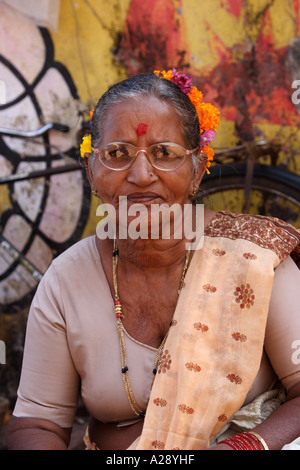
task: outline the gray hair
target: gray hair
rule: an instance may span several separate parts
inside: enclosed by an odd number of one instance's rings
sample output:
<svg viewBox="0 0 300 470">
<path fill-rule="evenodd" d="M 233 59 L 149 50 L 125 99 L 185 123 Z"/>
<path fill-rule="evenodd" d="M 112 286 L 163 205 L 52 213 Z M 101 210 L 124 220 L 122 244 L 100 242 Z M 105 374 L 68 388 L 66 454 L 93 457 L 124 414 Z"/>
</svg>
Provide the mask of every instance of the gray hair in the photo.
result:
<svg viewBox="0 0 300 470">
<path fill-rule="evenodd" d="M 170 104 L 181 120 L 181 132 L 187 144 L 191 149 L 199 147 L 200 137 L 200 127 L 198 115 L 194 106 L 186 94 L 182 92 L 180 88 L 168 80 L 159 78 L 152 73 L 150 74 L 142 74 L 136 75 L 118 83 L 109 88 L 102 96 L 99 100 L 95 108 L 93 115 L 91 132 L 92 146 L 95 148 L 100 146 L 102 138 L 102 132 L 104 120 L 109 109 L 114 105 L 128 99 L 139 99 L 146 97 L 153 96 Z M 199 162 L 197 155 L 193 155 L 193 166 L 195 170 Z"/>
</svg>

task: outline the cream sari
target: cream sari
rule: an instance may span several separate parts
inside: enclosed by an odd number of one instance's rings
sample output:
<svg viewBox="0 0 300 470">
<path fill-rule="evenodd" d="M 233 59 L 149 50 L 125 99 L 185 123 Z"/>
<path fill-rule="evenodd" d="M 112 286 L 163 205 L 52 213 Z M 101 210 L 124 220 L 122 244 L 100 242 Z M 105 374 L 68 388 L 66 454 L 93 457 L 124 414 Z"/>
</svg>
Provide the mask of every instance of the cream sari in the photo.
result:
<svg viewBox="0 0 300 470">
<path fill-rule="evenodd" d="M 240 409 L 259 369 L 263 348 L 265 330 L 275 268 L 300 245 L 300 232 L 282 221 L 260 216 L 239 215 L 222 212 L 215 216 L 206 229 L 204 246 L 195 252 L 185 280 L 186 285 L 181 294 L 174 316 L 174 321 L 159 362 L 157 375 L 152 389 L 142 434 L 129 449 L 199 450 L 208 448 L 211 441 L 235 412 Z"/>
</svg>

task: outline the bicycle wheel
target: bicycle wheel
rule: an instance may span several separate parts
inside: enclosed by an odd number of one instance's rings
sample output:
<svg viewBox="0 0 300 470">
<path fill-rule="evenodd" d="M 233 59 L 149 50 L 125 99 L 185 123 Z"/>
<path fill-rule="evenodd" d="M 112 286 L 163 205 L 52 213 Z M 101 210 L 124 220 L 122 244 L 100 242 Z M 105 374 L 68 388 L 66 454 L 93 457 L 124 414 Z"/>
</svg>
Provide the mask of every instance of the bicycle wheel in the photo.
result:
<svg viewBox="0 0 300 470">
<path fill-rule="evenodd" d="M 251 188 L 248 213 L 270 216 L 279 218 L 294 225 L 295 227 L 300 228 L 300 177 L 294 174 L 275 167 L 258 164 L 254 166 L 253 184 Z M 232 212 L 239 213 L 243 212 L 244 198 L 244 192 L 246 169 L 246 164 L 233 164 L 229 166 L 216 166 L 211 169 L 211 174 L 204 177 L 197 196 L 197 200 L 201 200 L 205 207 L 215 211 L 226 210 Z"/>
</svg>

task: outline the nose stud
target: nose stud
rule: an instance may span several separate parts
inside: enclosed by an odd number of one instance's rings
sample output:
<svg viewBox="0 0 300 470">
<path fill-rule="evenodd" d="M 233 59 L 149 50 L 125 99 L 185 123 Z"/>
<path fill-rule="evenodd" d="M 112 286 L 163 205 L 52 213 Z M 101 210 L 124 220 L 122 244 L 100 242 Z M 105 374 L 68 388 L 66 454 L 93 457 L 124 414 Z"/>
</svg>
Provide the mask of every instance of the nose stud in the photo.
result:
<svg viewBox="0 0 300 470">
<path fill-rule="evenodd" d="M 150 176 L 154 176 L 154 173 L 153 172 L 149 172 L 149 173 Z"/>
</svg>

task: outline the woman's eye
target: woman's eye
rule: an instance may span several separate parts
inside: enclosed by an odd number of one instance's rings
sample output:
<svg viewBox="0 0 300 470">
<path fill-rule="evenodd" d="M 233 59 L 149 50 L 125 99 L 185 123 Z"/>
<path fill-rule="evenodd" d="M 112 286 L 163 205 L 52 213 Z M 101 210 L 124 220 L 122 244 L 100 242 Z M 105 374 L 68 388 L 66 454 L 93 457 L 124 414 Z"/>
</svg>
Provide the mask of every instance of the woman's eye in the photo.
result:
<svg viewBox="0 0 300 470">
<path fill-rule="evenodd" d="M 109 151 L 109 157 L 113 159 L 117 159 L 119 158 L 126 157 L 128 156 L 128 152 L 127 149 L 122 147 L 123 148 L 119 148 Z"/>
<path fill-rule="evenodd" d="M 154 155 L 156 158 L 160 158 L 169 156 L 169 149 L 165 146 L 158 146 L 153 149 Z"/>
</svg>

